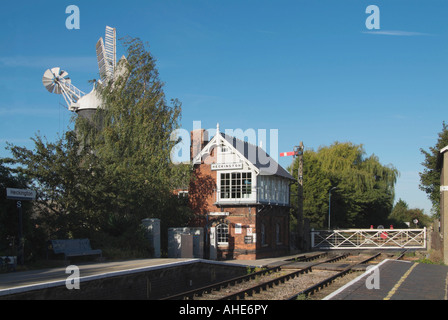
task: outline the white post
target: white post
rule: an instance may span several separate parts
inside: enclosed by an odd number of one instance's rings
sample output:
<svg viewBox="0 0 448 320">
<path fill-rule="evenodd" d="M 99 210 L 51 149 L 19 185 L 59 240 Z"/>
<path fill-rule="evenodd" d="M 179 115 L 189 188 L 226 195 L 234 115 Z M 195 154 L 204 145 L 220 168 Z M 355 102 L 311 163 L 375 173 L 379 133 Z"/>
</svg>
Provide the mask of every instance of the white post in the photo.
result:
<svg viewBox="0 0 448 320">
<path fill-rule="evenodd" d="M 315 241 L 314 240 L 315 235 L 314 230 L 314 228 L 312 228 L 311 231 L 311 248 L 314 248 Z"/>
<path fill-rule="evenodd" d="M 210 230 L 210 254 L 209 259 L 212 260 L 216 260 L 217 258 L 217 250 L 216 233 L 216 229 L 215 227 L 211 227 Z"/>
<path fill-rule="evenodd" d="M 423 230 L 424 243 L 424 247 L 426 250 L 427 245 L 426 232 L 426 228 L 425 226 Z"/>
</svg>

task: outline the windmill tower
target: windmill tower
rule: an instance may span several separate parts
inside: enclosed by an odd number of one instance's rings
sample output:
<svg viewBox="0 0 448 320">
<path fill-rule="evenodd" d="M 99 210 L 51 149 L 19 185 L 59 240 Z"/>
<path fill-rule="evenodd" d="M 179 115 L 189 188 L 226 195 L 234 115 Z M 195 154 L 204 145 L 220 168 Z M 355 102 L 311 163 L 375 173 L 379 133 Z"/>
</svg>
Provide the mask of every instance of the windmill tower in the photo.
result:
<svg viewBox="0 0 448 320">
<path fill-rule="evenodd" d="M 80 90 L 72 84 L 67 72 L 58 67 L 46 70 L 43 76 L 42 81 L 47 90 L 51 93 L 62 94 L 67 104 L 69 110 L 78 114 L 78 116 L 85 117 L 91 120 L 97 109 L 102 107 L 102 102 L 96 89 L 96 85 L 102 85 L 114 80 L 116 76 L 124 73 L 117 69 L 116 56 L 116 29 L 106 26 L 105 41 L 101 37 L 96 44 L 96 50 L 100 79 L 94 86 L 91 92 L 87 94 Z M 125 59 L 124 55 L 120 61 Z"/>
</svg>

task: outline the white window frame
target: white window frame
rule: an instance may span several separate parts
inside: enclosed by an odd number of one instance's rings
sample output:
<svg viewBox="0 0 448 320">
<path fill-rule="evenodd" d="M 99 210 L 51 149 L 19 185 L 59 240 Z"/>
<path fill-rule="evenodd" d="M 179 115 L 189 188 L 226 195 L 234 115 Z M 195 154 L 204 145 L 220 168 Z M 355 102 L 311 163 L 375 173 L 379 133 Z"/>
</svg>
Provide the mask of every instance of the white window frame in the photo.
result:
<svg viewBox="0 0 448 320">
<path fill-rule="evenodd" d="M 215 228 L 216 232 L 216 240 L 218 245 L 228 245 L 229 233 L 229 225 L 225 223 L 220 223 L 222 224 L 218 224 Z"/>
<path fill-rule="evenodd" d="M 254 184 L 256 177 L 252 171 L 225 171 L 223 172 L 219 172 L 219 199 L 225 201 L 231 201 L 248 199 L 252 199 L 254 195 Z M 244 186 L 244 181 L 248 181 L 246 180 L 250 179 L 250 185 L 247 190 Z M 229 181 L 228 190 L 223 186 L 223 181 L 227 180 Z M 233 185 L 235 180 L 239 180 L 239 184 Z M 229 175 L 229 179 L 222 177 L 227 174 Z M 239 177 L 235 178 L 236 175 L 239 175 Z M 228 197 L 224 196 L 228 193 Z M 238 193 L 241 196 L 237 197 Z M 247 176 L 243 178 L 244 174 Z M 235 197 L 232 197 L 234 193 Z M 247 177 L 250 175 L 250 178 Z M 248 189 L 249 193 L 247 193 Z"/>
<path fill-rule="evenodd" d="M 227 154 L 231 153 L 231 151 L 229 147 L 223 144 L 220 147 L 219 151 L 221 151 L 219 152 L 223 154 Z"/>
</svg>

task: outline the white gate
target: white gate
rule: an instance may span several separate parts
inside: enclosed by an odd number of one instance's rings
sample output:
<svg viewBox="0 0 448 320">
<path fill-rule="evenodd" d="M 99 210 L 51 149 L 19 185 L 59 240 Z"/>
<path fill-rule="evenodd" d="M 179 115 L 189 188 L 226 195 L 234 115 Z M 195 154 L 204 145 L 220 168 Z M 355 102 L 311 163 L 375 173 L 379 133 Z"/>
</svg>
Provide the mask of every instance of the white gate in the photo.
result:
<svg viewBox="0 0 448 320">
<path fill-rule="evenodd" d="M 330 230 L 311 230 L 311 245 L 313 249 L 426 249 L 426 228 L 421 229 L 352 229 Z"/>
</svg>

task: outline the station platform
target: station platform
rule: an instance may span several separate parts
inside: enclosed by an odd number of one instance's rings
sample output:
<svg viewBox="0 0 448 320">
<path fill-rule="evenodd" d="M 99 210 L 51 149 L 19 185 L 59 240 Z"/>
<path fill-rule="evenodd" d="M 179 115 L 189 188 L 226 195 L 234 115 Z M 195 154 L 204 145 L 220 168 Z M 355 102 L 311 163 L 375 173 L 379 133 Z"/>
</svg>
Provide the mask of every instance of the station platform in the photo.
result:
<svg viewBox="0 0 448 320">
<path fill-rule="evenodd" d="M 324 298 L 324 300 L 447 300 L 448 280 L 448 266 L 426 264 L 407 261 L 395 260 L 386 259 L 381 263 L 331 294 Z"/>
<path fill-rule="evenodd" d="M 282 259 L 287 259 L 291 257 L 280 257 L 276 258 L 255 260 L 237 260 L 215 261 L 206 260 L 191 258 L 161 258 L 129 260 L 129 261 L 96 262 L 76 264 L 80 271 L 80 275 L 84 278 L 92 279 L 96 277 L 102 277 L 118 275 L 126 273 L 140 272 L 151 269 L 160 268 L 164 268 L 203 261 L 209 263 L 227 264 L 237 266 L 248 267 L 263 267 L 276 262 Z M 38 270 L 20 271 L 4 273 L 0 273 L 0 295 L 9 294 L 12 292 L 34 288 L 37 286 L 52 286 L 57 285 L 62 282 L 64 283 L 68 276 L 66 272 L 66 266 L 62 267 L 50 268 Z M 292 258 L 297 256 L 295 254 Z"/>
<path fill-rule="evenodd" d="M 80 271 L 81 278 L 92 279 L 100 277 L 114 276 L 128 273 L 139 272 L 151 269 L 162 268 L 184 264 L 193 263 L 199 259 L 186 259 L 178 258 L 174 259 L 164 258 L 158 259 L 144 259 L 124 261 L 106 262 L 94 262 L 90 263 L 76 264 Z M 66 267 L 51 268 L 38 270 L 20 271 L 4 273 L 0 274 L 0 296 L 33 289 L 49 287 L 64 284 L 69 274 L 66 273 Z"/>
</svg>

